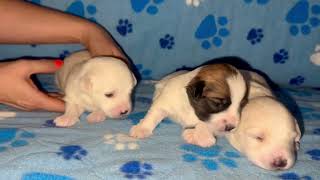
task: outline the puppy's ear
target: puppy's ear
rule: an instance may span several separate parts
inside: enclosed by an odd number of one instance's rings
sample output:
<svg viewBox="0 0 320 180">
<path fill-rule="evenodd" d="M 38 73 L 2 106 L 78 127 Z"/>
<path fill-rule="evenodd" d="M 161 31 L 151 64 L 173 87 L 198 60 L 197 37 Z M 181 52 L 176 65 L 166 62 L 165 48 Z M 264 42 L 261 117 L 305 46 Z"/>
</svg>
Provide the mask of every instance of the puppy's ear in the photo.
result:
<svg viewBox="0 0 320 180">
<path fill-rule="evenodd" d="M 297 131 L 297 136 L 295 138 L 296 150 L 299 150 L 300 149 L 300 145 L 301 133 L 299 126 L 296 119 L 294 119 L 295 123 L 296 133 Z"/>
<path fill-rule="evenodd" d="M 202 96 L 203 98 L 203 91 L 205 87 L 205 82 L 201 80 L 197 81 L 191 84 L 186 87 L 186 90 L 188 97 L 194 100 L 199 100 Z"/>
<path fill-rule="evenodd" d="M 90 76 L 85 75 L 81 77 L 79 82 L 81 90 L 88 93 L 89 92 L 91 91 L 92 87 L 92 81 L 90 77 Z"/>
<path fill-rule="evenodd" d="M 134 74 L 132 73 L 131 72 L 134 83 L 134 87 L 137 83 L 137 80 Z"/>
</svg>

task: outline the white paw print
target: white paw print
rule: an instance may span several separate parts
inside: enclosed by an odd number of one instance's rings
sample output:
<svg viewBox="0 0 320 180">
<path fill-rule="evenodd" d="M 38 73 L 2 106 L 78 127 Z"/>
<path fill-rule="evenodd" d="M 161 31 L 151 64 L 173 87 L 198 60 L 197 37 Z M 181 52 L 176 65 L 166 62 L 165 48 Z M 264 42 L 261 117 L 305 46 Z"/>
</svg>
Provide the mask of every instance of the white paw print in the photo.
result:
<svg viewBox="0 0 320 180">
<path fill-rule="evenodd" d="M 106 144 L 110 144 L 114 145 L 114 149 L 119 151 L 126 150 L 135 150 L 139 149 L 139 145 L 137 142 L 138 140 L 127 135 L 128 134 L 118 133 L 114 134 L 110 133 L 106 133 L 108 134 L 105 134 L 104 139 Z"/>
</svg>

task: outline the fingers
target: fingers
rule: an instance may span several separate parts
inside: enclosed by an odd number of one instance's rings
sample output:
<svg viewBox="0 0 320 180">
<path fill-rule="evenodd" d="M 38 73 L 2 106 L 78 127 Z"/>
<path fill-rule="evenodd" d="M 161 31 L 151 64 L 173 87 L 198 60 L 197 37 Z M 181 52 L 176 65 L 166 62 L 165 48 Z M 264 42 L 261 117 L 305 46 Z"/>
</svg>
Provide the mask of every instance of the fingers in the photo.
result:
<svg viewBox="0 0 320 180">
<path fill-rule="evenodd" d="M 55 60 L 29 60 L 30 71 L 29 74 L 46 73 L 52 73 L 56 72 L 62 65 L 64 63 L 60 60 L 59 59 Z"/>
</svg>

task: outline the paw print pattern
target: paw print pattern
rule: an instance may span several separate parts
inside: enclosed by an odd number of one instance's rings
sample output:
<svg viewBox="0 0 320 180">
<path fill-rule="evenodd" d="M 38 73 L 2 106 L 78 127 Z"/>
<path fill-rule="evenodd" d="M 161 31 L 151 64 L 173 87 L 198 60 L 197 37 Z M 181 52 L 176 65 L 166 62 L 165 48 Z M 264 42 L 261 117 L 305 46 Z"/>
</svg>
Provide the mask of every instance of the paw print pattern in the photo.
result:
<svg viewBox="0 0 320 180">
<path fill-rule="evenodd" d="M 159 40 L 160 47 L 164 49 L 172 49 L 172 47 L 173 47 L 175 43 L 174 42 L 174 37 L 168 34 L 167 33 L 164 37 Z"/>
<path fill-rule="evenodd" d="M 320 4 L 315 4 L 310 7 L 309 1 L 307 0 L 300 0 L 290 9 L 286 16 L 286 20 L 289 25 L 290 25 L 289 29 L 290 33 L 292 36 L 296 36 L 300 33 L 304 35 L 309 35 L 312 29 L 312 28 L 316 28 L 320 25 L 320 21 L 319 17 L 320 13 Z"/>
<path fill-rule="evenodd" d="M 320 135 L 320 128 L 317 128 L 313 130 L 313 134 L 318 135 Z"/>
<path fill-rule="evenodd" d="M 136 64 L 136 68 L 137 68 L 142 77 L 142 79 L 148 80 L 152 79 L 151 74 L 152 74 L 152 70 L 148 69 L 144 69 L 143 65 L 141 64 Z"/>
<path fill-rule="evenodd" d="M 298 174 L 291 172 L 287 172 L 289 173 L 284 173 L 278 176 L 280 179 L 285 180 L 311 180 L 313 179 L 309 176 L 301 176 L 301 178 Z"/>
<path fill-rule="evenodd" d="M 270 0 L 244 0 L 245 3 L 250 4 L 254 1 L 256 1 L 258 5 L 267 5 L 265 4 L 269 3 Z"/>
<path fill-rule="evenodd" d="M 224 27 L 228 24 L 228 20 L 227 17 L 223 16 L 217 18 L 218 23 L 216 23 L 216 18 L 212 15 L 208 15 L 208 16 L 204 18 L 198 27 L 195 33 L 195 38 L 199 40 L 203 40 L 201 44 L 202 48 L 207 49 L 211 48 L 211 44 L 212 44 L 217 47 L 221 47 L 223 43 L 223 39 L 229 36 L 230 35 L 230 31 L 226 28 Z M 209 39 L 209 38 L 212 38 L 211 43 Z"/>
<path fill-rule="evenodd" d="M 96 19 L 93 17 L 96 15 L 97 11 L 96 5 L 90 4 L 85 8 L 85 6 L 83 2 L 79 0 L 76 0 L 67 7 L 66 12 L 71 14 L 85 18 L 87 17 L 85 16 L 91 16 L 86 18 L 91 21 L 96 22 Z"/>
<path fill-rule="evenodd" d="M 146 12 L 151 15 L 156 15 L 158 12 L 159 11 L 158 6 L 164 2 L 164 0 L 130 0 L 131 2 L 131 6 L 134 11 L 134 12 L 139 13 L 146 9 Z"/>
<path fill-rule="evenodd" d="M 118 151 L 127 150 L 135 150 L 139 149 L 139 144 L 138 146 L 137 139 L 135 138 L 133 138 L 125 134 L 121 133 L 114 134 L 110 133 L 107 133 L 104 137 L 105 143 L 108 144 L 114 145 L 114 149 Z"/>
<path fill-rule="evenodd" d="M 132 30 L 132 25 L 129 21 L 128 19 L 120 19 L 118 23 L 118 26 L 116 28 L 119 34 L 123 36 L 125 36 L 129 33 L 132 33 L 133 29 Z"/>
<path fill-rule="evenodd" d="M 29 144 L 28 140 L 35 137 L 35 134 L 30 132 L 15 128 L 1 128 L 0 131 L 0 152 L 4 152 L 8 150 L 8 148 L 17 148 L 28 145 Z"/>
<path fill-rule="evenodd" d="M 184 152 L 183 156 L 182 156 L 184 161 L 189 163 L 193 163 L 199 161 L 201 161 L 202 166 L 208 170 L 213 171 L 218 170 L 219 168 L 219 163 L 229 168 L 236 168 L 238 167 L 237 163 L 232 159 L 237 158 L 241 157 L 240 156 L 239 154 L 233 151 L 228 151 L 224 152 L 224 155 L 219 155 L 222 151 L 222 147 L 218 146 L 218 145 L 207 148 L 201 148 L 201 147 L 189 144 L 185 144 L 180 147 Z"/>
<path fill-rule="evenodd" d="M 124 172 L 124 177 L 125 177 L 129 179 L 137 178 L 138 179 L 145 179 L 149 176 L 152 176 L 153 174 L 152 172 L 153 168 L 151 164 L 138 161 L 130 161 L 121 166 L 120 170 L 123 174 Z"/>
<path fill-rule="evenodd" d="M 65 160 L 76 159 L 76 160 L 80 160 L 88 154 L 88 152 L 80 146 L 78 145 L 67 145 L 69 146 L 64 146 L 60 147 L 60 152 L 55 153 L 59 156 L 62 156 Z"/>
<path fill-rule="evenodd" d="M 288 51 L 285 50 L 285 49 L 281 49 L 273 55 L 273 57 L 274 63 L 278 63 L 283 64 L 289 59 Z"/>
<path fill-rule="evenodd" d="M 63 59 L 71 54 L 70 53 L 68 50 L 64 50 L 59 56 L 60 59 Z"/>
<path fill-rule="evenodd" d="M 41 126 L 46 127 L 57 127 L 56 124 L 55 124 L 53 119 L 49 119 L 51 120 L 48 120 Z"/>
<path fill-rule="evenodd" d="M 255 43 L 260 43 L 263 37 L 264 37 L 263 32 L 264 31 L 260 28 L 253 28 L 248 32 L 247 36 L 247 40 L 253 45 L 257 44 Z"/>
<path fill-rule="evenodd" d="M 74 180 L 76 179 L 66 176 L 64 176 L 56 174 L 51 174 L 39 172 L 29 172 L 27 173 L 22 176 L 22 180 Z"/>
<path fill-rule="evenodd" d="M 320 149 L 312 149 L 314 150 L 310 150 L 305 153 L 307 154 L 312 157 L 310 158 L 317 161 L 320 161 Z"/>
<path fill-rule="evenodd" d="M 304 83 L 305 79 L 304 77 L 299 75 L 300 76 L 295 77 L 291 79 L 290 78 L 289 84 L 292 85 L 300 86 L 301 85 Z"/>
</svg>

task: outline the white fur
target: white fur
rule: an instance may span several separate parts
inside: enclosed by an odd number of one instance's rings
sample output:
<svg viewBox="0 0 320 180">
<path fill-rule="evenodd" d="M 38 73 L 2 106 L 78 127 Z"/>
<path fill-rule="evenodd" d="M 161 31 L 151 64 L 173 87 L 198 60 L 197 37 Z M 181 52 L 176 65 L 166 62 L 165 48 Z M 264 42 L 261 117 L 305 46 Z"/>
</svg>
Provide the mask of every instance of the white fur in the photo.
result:
<svg viewBox="0 0 320 180">
<path fill-rule="evenodd" d="M 205 1 L 203 0 L 186 0 L 186 4 L 189 6 L 191 6 L 198 7 L 202 1 Z"/>
<path fill-rule="evenodd" d="M 310 60 L 313 64 L 318 65 L 320 66 L 320 45 L 316 45 L 315 50 L 315 52 L 310 56 Z"/>
<path fill-rule="evenodd" d="M 222 116 L 216 113 L 217 117 L 213 116 L 206 123 L 198 119 L 192 106 L 190 105 L 186 90 L 188 83 L 195 77 L 202 67 L 200 67 L 192 71 L 179 71 L 163 78 L 160 82 L 156 84 L 156 89 L 154 95 L 153 102 L 147 114 L 144 118 L 138 125 L 132 127 L 130 131 L 130 135 L 137 138 L 144 138 L 150 136 L 157 125 L 166 117 L 170 117 L 170 118 L 184 127 L 195 127 L 195 129 L 186 129 L 182 135 L 185 140 L 190 143 L 205 147 L 213 145 L 216 141 L 213 134 L 220 134 L 217 131 L 208 129 L 207 123 L 212 127 L 220 127 L 223 120 L 230 117 L 234 117 L 234 121 L 238 121 L 239 115 L 237 108 L 240 106 L 239 98 L 244 96 L 246 90 L 245 83 L 240 73 L 236 76 L 227 80 L 230 89 L 237 88 L 237 90 L 232 90 L 231 96 L 232 102 L 234 101 L 239 104 L 234 105 L 232 104 L 227 110 L 227 112 L 221 112 Z M 216 117 L 222 118 L 220 120 Z"/>
<path fill-rule="evenodd" d="M 293 166 L 296 158 L 295 156 L 295 152 L 298 148 L 298 141 L 300 140 L 301 134 L 299 128 L 295 119 L 282 103 L 276 100 L 265 80 L 259 75 L 255 73 L 247 71 L 242 72 L 248 75 L 243 77 L 250 77 L 249 99 L 248 104 L 243 109 L 239 125 L 227 135 L 229 142 L 238 150 L 247 156 L 250 161 L 262 168 L 270 170 L 279 170 L 287 169 Z M 287 161 L 283 167 L 275 167 L 273 163 L 280 160 Z M 259 137 L 263 137 L 262 141 L 259 140 Z"/>
<path fill-rule="evenodd" d="M 56 118 L 54 121 L 56 125 L 66 127 L 74 125 L 79 120 L 79 116 L 85 111 L 93 112 L 87 116 L 87 120 L 90 122 L 98 122 L 103 121 L 107 117 L 117 118 L 124 114 L 128 114 L 131 110 L 131 92 L 136 84 L 136 79 L 125 63 L 118 59 L 111 57 L 98 57 L 92 58 L 87 51 L 81 51 L 76 53 L 75 53 L 65 59 L 63 67 L 56 73 L 56 82 L 58 86 L 63 92 L 65 94 L 64 99 L 66 103 L 66 108 L 65 113 L 61 116 Z M 109 94 L 112 93 L 114 97 L 107 97 L 106 94 Z"/>
</svg>

